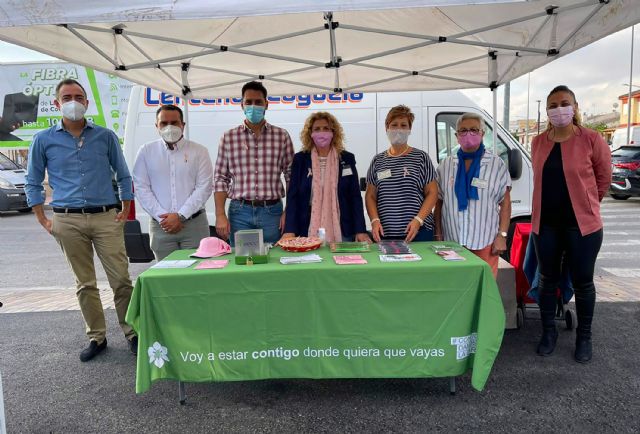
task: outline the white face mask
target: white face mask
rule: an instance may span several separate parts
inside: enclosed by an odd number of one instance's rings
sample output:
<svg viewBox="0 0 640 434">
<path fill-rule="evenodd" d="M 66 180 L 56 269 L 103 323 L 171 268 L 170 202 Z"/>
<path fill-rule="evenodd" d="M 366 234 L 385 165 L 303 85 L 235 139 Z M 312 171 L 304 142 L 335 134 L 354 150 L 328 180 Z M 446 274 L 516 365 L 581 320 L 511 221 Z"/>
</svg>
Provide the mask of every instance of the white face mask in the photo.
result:
<svg viewBox="0 0 640 434">
<path fill-rule="evenodd" d="M 86 106 L 76 101 L 70 101 L 62 104 L 61 106 L 61 110 L 63 117 L 72 121 L 77 121 L 83 119 L 86 110 Z"/>
<path fill-rule="evenodd" d="M 173 125 L 169 125 L 159 130 L 160 136 L 165 142 L 169 144 L 173 144 L 179 141 L 183 134 L 183 130 L 179 127 Z"/>
<path fill-rule="evenodd" d="M 387 135 L 391 145 L 403 145 L 408 143 L 408 139 L 412 130 L 387 130 Z"/>
</svg>

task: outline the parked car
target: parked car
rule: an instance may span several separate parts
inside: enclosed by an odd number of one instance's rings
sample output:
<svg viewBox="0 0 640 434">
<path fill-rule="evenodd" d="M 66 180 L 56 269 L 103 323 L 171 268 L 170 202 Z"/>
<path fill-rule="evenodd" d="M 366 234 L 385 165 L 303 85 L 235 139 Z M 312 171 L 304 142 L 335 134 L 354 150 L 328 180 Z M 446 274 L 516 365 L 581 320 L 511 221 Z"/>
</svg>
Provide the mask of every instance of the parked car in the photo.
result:
<svg viewBox="0 0 640 434">
<path fill-rule="evenodd" d="M 26 171 L 5 155 L 0 152 L 0 211 L 11 211 L 30 212 L 31 208 L 27 204 L 26 196 L 24 187 Z"/>
<path fill-rule="evenodd" d="M 627 146 L 640 146 L 640 126 L 631 126 L 630 130 L 627 131 L 627 127 L 622 127 L 615 130 L 613 135 L 609 144 L 612 151 L 614 151 L 620 148 Z M 628 137 L 627 133 L 629 132 L 630 134 Z M 627 138 L 630 140 L 627 143 Z"/>
<path fill-rule="evenodd" d="M 640 196 L 640 146 L 623 146 L 611 153 L 613 167 L 612 176 L 612 180 L 609 192 L 614 199 L 621 200 L 625 200 L 632 196 Z"/>
</svg>

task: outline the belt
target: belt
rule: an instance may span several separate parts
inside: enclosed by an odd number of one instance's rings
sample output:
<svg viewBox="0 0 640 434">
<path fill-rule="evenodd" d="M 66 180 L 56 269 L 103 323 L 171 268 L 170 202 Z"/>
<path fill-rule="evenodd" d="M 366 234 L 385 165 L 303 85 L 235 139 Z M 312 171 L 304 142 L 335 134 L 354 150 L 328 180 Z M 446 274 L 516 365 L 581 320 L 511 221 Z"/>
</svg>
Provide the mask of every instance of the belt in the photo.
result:
<svg viewBox="0 0 640 434">
<path fill-rule="evenodd" d="M 199 210 L 193 214 L 188 218 L 186 219 L 187 221 L 190 220 L 194 219 L 204 212 L 204 211 L 205 210 L 201 209 Z"/>
<path fill-rule="evenodd" d="M 280 203 L 280 199 L 270 200 L 254 200 L 238 199 L 234 199 L 243 204 L 250 205 L 254 207 L 260 207 L 276 205 L 276 204 Z"/>
<path fill-rule="evenodd" d="M 74 208 L 67 208 L 53 207 L 53 212 L 56 213 L 92 214 L 102 213 L 118 207 L 115 203 L 111 205 L 101 206 L 96 207 Z"/>
</svg>

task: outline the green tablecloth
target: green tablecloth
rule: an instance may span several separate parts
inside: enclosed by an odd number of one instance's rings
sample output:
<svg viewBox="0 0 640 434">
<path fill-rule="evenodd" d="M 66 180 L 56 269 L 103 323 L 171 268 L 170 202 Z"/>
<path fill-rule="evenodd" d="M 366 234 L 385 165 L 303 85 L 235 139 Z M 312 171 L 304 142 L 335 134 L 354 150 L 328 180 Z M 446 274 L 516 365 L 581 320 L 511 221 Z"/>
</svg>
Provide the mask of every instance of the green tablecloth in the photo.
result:
<svg viewBox="0 0 640 434">
<path fill-rule="evenodd" d="M 322 263 L 281 265 L 278 257 L 297 255 L 276 249 L 271 250 L 269 264 L 247 266 L 234 264 L 232 254 L 225 257 L 231 261 L 226 268 L 209 270 L 183 269 L 149 269 L 138 277 L 126 318 L 139 335 L 136 388 L 138 394 L 147 391 L 154 380 L 171 379 L 192 382 L 245 380 L 276 378 L 373 378 L 458 376 L 472 368 L 472 386 L 478 390 L 483 389 L 501 344 L 505 318 L 499 291 L 488 265 L 468 251 L 461 252 L 467 261 L 446 262 L 431 250 L 428 243 L 412 243 L 413 250 L 422 256 L 423 261 L 404 263 L 381 263 L 376 250 L 362 255 L 369 261 L 367 265 L 336 265 L 329 250 L 325 248 L 315 251 L 325 259 Z M 176 251 L 166 259 L 187 259 L 191 251 Z"/>
</svg>

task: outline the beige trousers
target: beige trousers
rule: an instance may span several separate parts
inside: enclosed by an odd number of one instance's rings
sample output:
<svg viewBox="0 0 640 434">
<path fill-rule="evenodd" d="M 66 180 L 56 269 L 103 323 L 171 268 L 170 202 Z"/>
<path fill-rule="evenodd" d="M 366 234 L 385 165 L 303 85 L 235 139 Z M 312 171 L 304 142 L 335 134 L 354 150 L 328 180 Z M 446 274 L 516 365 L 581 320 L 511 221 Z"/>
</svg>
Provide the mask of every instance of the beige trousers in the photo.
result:
<svg viewBox="0 0 640 434">
<path fill-rule="evenodd" d="M 94 261 L 94 249 L 103 266 L 114 295 L 114 301 L 119 322 L 126 338 L 130 339 L 136 334 L 125 321 L 125 317 L 131 296 L 132 287 L 128 269 L 128 260 L 125 249 L 123 228 L 125 223 L 115 221 L 117 211 L 113 209 L 107 212 L 94 214 L 73 214 L 53 213 L 52 234 L 61 247 L 68 263 L 75 276 L 78 300 L 86 326 L 86 333 L 90 339 L 102 343 L 106 335 L 106 322 L 96 280 Z"/>
</svg>

